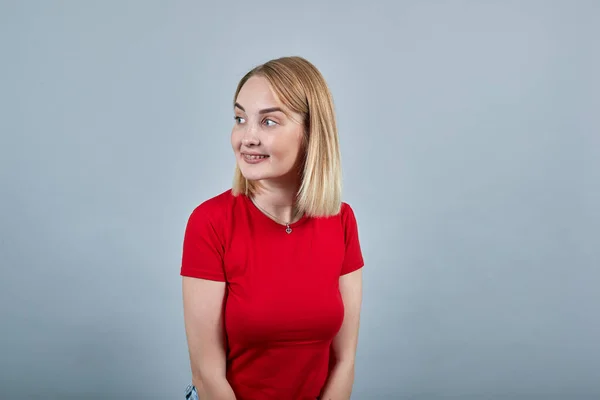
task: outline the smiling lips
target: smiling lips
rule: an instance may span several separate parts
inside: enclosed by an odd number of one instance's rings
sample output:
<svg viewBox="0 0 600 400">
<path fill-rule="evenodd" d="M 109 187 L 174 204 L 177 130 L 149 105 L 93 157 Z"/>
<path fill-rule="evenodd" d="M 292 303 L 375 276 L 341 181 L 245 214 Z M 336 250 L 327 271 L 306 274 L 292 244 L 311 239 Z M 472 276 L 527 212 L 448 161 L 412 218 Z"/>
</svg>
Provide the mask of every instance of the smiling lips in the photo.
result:
<svg viewBox="0 0 600 400">
<path fill-rule="evenodd" d="M 242 153 L 242 156 L 245 161 L 252 164 L 258 163 L 268 158 L 270 156 L 266 155 L 252 154 Z"/>
</svg>

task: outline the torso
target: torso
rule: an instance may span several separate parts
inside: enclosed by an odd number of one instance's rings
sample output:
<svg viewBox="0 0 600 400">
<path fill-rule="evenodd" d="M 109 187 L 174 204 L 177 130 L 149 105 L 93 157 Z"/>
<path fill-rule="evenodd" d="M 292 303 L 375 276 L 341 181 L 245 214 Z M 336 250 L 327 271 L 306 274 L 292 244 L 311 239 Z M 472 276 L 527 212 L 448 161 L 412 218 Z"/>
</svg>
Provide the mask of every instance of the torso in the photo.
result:
<svg viewBox="0 0 600 400">
<path fill-rule="evenodd" d="M 228 284 L 225 312 L 225 323 L 228 340 L 228 377 L 237 393 L 248 393 L 247 399 L 270 399 L 317 398 L 327 376 L 330 343 L 342 324 L 344 311 L 338 285 L 344 254 L 343 228 L 339 218 L 302 218 L 290 226 L 292 232 L 288 234 L 285 227 L 266 216 L 244 195 L 233 199 L 235 203 L 230 224 L 230 235 L 225 248 L 224 266 Z"/>
<path fill-rule="evenodd" d="M 218 239 L 223 271 L 200 270 L 204 261 L 190 257 L 184 264 L 182 274 L 213 279 L 224 279 L 227 283 L 224 315 L 227 350 L 227 378 L 239 400 L 274 400 L 317 399 L 328 377 L 331 342 L 341 327 L 344 317 L 344 308 L 339 289 L 339 280 L 343 267 L 350 270 L 363 266 L 357 239 L 350 257 L 347 252 L 344 220 L 353 212 L 343 203 L 340 214 L 326 218 L 303 217 L 291 225 L 292 233 L 286 233 L 286 226 L 275 222 L 264 214 L 244 195 L 234 196 L 228 191 L 202 204 L 202 215 L 210 216 L 212 229 Z M 191 237 L 189 247 L 194 245 Z"/>
</svg>

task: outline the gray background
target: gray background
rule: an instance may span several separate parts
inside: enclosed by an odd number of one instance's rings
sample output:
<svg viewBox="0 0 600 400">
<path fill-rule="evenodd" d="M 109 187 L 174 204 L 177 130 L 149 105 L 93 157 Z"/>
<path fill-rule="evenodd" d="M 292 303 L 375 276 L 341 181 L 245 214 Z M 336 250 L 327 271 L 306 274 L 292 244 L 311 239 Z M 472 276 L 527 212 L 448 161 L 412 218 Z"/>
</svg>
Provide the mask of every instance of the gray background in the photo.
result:
<svg viewBox="0 0 600 400">
<path fill-rule="evenodd" d="M 600 45 L 600 1 L 413 1 L 310 4 L 275 1 L 4 1 L 0 1 L 0 398 L 178 399 L 190 378 L 182 316 L 179 265 L 184 226 L 194 206 L 230 187 L 234 161 L 228 140 L 232 123 L 231 98 L 238 80 L 252 66 L 281 55 L 302 55 L 316 64 L 331 85 L 338 113 L 345 177 L 344 197 L 356 210 L 366 263 L 364 304 L 353 399 L 579 399 L 600 397 L 600 239 L 600 120 Z"/>
</svg>

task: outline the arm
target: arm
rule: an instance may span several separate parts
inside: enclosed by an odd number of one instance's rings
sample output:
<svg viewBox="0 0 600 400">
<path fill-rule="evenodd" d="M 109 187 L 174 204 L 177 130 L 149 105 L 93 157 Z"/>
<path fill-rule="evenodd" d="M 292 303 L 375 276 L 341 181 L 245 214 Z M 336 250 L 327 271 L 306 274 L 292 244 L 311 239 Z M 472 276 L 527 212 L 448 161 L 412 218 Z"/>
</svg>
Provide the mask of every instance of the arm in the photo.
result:
<svg viewBox="0 0 600 400">
<path fill-rule="evenodd" d="M 201 400 L 235 400 L 235 395 L 226 378 L 226 367 L 225 340 L 223 328 L 223 307 L 226 283 L 184 276 L 182 284 L 184 317 L 185 327 L 192 373 L 192 383 L 196 386 Z"/>
<path fill-rule="evenodd" d="M 340 330 L 334 339 L 332 345 L 333 356 L 335 361 L 331 370 L 326 384 L 321 399 L 326 400 L 349 400 L 351 395 L 354 380 L 355 360 L 358 337 L 360 313 L 362 298 L 362 268 L 353 272 L 343 275 L 339 279 L 339 283 L 340 291 L 345 308 L 344 319 Z"/>
</svg>

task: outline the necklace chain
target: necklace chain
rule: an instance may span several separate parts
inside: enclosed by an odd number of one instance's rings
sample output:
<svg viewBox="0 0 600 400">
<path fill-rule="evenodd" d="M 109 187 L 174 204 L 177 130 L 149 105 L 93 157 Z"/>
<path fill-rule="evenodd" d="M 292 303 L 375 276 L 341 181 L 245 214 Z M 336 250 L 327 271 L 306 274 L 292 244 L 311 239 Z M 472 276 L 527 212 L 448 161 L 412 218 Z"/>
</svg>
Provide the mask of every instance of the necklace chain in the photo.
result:
<svg viewBox="0 0 600 400">
<path fill-rule="evenodd" d="M 258 204 L 257 203 L 254 198 L 250 197 L 251 200 L 253 204 L 263 212 L 269 216 L 278 223 L 286 226 L 286 231 L 289 235 L 292 231 L 290 225 L 295 218 L 298 214 L 299 210 L 296 210 L 292 217 L 292 220 L 289 222 L 283 222 L 278 218 L 273 215 L 266 210 L 264 209 Z"/>
</svg>

